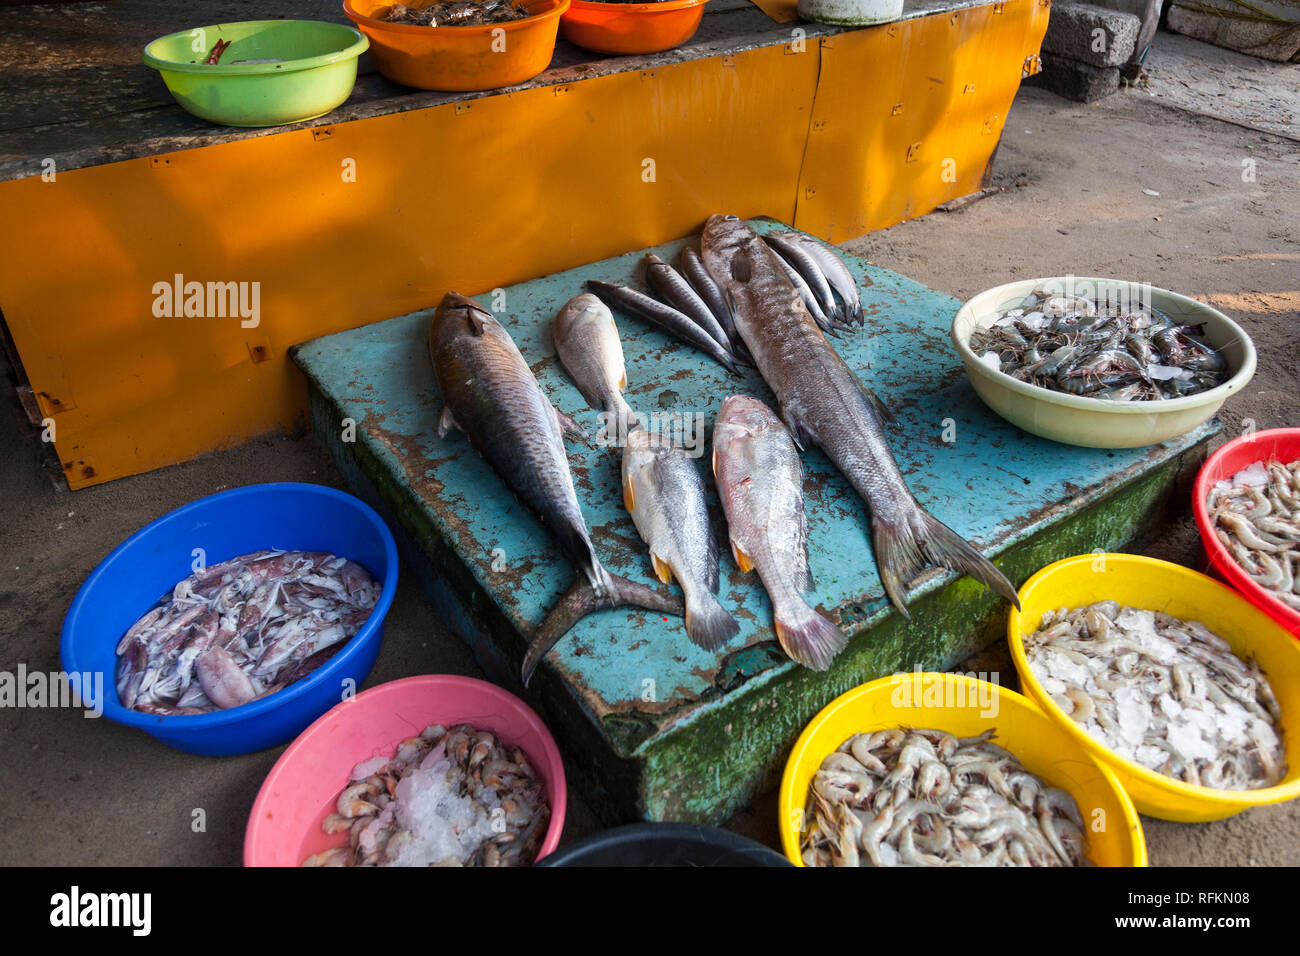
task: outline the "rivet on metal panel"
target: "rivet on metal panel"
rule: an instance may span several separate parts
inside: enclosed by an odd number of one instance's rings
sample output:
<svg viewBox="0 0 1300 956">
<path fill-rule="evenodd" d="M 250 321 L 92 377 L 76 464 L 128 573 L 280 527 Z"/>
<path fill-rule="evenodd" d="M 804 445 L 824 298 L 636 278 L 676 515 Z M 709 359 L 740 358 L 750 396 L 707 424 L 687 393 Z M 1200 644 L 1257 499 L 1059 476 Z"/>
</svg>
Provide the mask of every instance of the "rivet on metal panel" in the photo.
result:
<svg viewBox="0 0 1300 956">
<path fill-rule="evenodd" d="M 976 88 L 974 84 L 967 84 L 964 86 L 963 93 L 966 94 L 973 94 Z"/>
<path fill-rule="evenodd" d="M 62 462 L 63 468 L 71 476 L 75 476 L 85 479 L 89 479 L 93 478 L 97 475 L 97 471 L 92 461 L 88 457 L 74 460 Z"/>
<path fill-rule="evenodd" d="M 42 406 L 51 414 L 56 414 L 77 408 L 76 403 L 50 395 L 47 391 L 42 391 L 37 394 L 41 400 Z"/>
<path fill-rule="evenodd" d="M 466 102 L 459 102 L 455 104 L 455 114 L 459 115 L 468 112 L 471 108 L 472 103 Z"/>
<path fill-rule="evenodd" d="M 652 70 L 643 70 L 640 74 L 642 80 L 648 80 L 653 79 L 656 75 L 656 71 Z"/>
<path fill-rule="evenodd" d="M 921 142 L 916 142 L 909 146 L 906 155 L 906 162 L 910 163 L 915 162 L 920 151 L 922 144 Z"/>
<path fill-rule="evenodd" d="M 566 85 L 552 87 L 556 96 L 568 94 L 571 88 Z"/>
<path fill-rule="evenodd" d="M 986 120 L 981 131 L 983 135 L 989 135 L 996 131 L 998 116 L 994 115 Z"/>
<path fill-rule="evenodd" d="M 163 155 L 161 156 L 150 156 L 150 165 L 155 168 L 170 168 L 172 164 L 171 156 Z"/>
<path fill-rule="evenodd" d="M 1022 79 L 1036 75 L 1041 72 L 1042 67 L 1040 55 L 1036 54 L 1031 54 L 1024 62 L 1022 66 Z"/>
<path fill-rule="evenodd" d="M 735 56 L 731 54 L 726 54 L 721 57 L 721 65 L 724 67 L 734 67 L 736 64 Z"/>
<path fill-rule="evenodd" d="M 249 342 L 247 346 L 251 361 L 256 364 L 266 361 L 269 357 L 269 346 L 264 342 L 255 343 Z"/>
<path fill-rule="evenodd" d="M 904 108 L 902 103 L 898 103 L 893 106 L 891 111 L 891 115 L 896 116 L 902 114 Z"/>
<path fill-rule="evenodd" d="M 312 128 L 312 135 L 314 140 L 319 141 L 330 138 L 333 134 L 332 128 L 326 127 Z"/>
<path fill-rule="evenodd" d="M 805 190 L 805 198 L 810 199 L 814 196 L 816 191 L 814 187 L 808 186 Z"/>
<path fill-rule="evenodd" d="M 823 131 L 826 127 L 826 121 L 823 119 L 819 120 L 815 120 L 812 125 L 812 131 L 816 132 Z"/>
</svg>

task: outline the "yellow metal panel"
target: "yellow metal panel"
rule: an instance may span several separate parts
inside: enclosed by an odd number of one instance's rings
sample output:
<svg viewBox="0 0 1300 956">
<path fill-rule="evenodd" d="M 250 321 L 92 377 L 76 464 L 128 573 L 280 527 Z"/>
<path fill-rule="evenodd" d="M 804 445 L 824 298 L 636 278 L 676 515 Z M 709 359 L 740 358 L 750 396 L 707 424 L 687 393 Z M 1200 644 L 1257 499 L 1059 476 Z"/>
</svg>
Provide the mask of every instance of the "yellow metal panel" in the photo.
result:
<svg viewBox="0 0 1300 956">
<path fill-rule="evenodd" d="M 780 46 L 437 107 L 62 173 L 53 184 L 36 178 L 0 183 L 0 303 L 43 411 L 56 420 L 56 446 L 74 489 L 173 463 L 293 422 L 303 414 L 305 391 L 285 352 L 296 342 L 435 304 L 447 288 L 476 293 L 686 234 L 716 209 L 791 218 L 817 78 L 817 53 L 792 56 Z M 260 323 L 245 329 L 239 317 L 155 317 L 155 285 L 179 274 L 187 281 L 259 283 Z"/>
<path fill-rule="evenodd" d="M 1038 53 L 1050 10 L 1050 0 L 1009 0 L 999 3 L 821 38 L 821 66 L 806 159 L 800 181 L 795 226 L 837 243 L 930 211 L 942 202 L 979 190 L 1020 81 L 1023 62 Z"/>
</svg>

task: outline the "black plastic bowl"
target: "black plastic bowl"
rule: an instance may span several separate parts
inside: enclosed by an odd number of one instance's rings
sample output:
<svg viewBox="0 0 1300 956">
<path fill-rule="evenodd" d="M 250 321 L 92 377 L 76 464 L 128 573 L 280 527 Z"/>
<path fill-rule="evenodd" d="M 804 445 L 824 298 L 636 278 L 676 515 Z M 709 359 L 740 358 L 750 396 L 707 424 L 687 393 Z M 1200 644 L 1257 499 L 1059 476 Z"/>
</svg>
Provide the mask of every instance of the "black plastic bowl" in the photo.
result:
<svg viewBox="0 0 1300 956">
<path fill-rule="evenodd" d="M 786 867 L 793 866 L 784 856 L 754 841 L 731 832 L 711 827 L 680 823 L 640 823 L 602 831 L 557 850 L 535 865 L 545 867 Z"/>
</svg>

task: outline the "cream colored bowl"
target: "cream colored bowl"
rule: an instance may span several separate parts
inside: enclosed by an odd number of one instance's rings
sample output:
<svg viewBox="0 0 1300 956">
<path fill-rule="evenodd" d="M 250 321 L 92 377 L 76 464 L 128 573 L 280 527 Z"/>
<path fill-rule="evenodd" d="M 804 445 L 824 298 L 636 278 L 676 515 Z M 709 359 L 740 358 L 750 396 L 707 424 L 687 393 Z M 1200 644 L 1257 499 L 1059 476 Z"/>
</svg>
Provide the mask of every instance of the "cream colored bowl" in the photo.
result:
<svg viewBox="0 0 1300 956">
<path fill-rule="evenodd" d="M 1052 277 L 1013 282 L 985 291 L 966 302 L 955 316 L 950 334 L 975 390 L 988 407 L 1013 424 L 1033 434 L 1072 445 L 1103 448 L 1129 448 L 1155 444 L 1188 432 L 1213 416 L 1226 399 L 1243 388 L 1252 378 L 1256 363 L 1255 348 L 1244 330 L 1220 311 L 1183 295 L 1138 283 L 1091 277 Z M 1197 395 L 1149 402 L 1116 402 L 1061 393 L 1026 383 L 995 370 L 979 360 L 968 344 L 975 329 L 990 327 L 1001 312 L 1014 307 L 1033 291 L 1045 286 L 1061 292 L 1154 306 L 1185 325 L 1205 324 L 1205 340 L 1223 353 L 1231 376 L 1225 383 Z"/>
</svg>

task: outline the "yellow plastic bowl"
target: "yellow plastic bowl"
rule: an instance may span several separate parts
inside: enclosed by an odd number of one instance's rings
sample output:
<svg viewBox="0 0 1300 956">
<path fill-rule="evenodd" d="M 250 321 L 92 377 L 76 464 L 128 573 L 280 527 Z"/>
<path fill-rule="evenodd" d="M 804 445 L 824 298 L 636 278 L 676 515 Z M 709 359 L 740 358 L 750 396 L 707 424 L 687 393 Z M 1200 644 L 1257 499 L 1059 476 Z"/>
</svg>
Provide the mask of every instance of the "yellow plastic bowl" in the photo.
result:
<svg viewBox="0 0 1300 956">
<path fill-rule="evenodd" d="M 814 773 L 825 758 L 855 734 L 902 726 L 944 730 L 957 736 L 973 736 L 993 727 L 996 731 L 995 742 L 1018 756 L 1026 768 L 1051 785 L 1073 795 L 1088 826 L 1086 855 L 1100 866 L 1146 866 L 1146 847 L 1137 812 L 1114 775 L 1090 757 L 1075 741 L 1026 697 L 993 684 L 960 675 L 941 673 L 904 673 L 876 680 L 846 692 L 823 709 L 802 732 L 787 762 L 779 792 L 778 822 L 784 853 L 797 866 L 804 866 L 798 849 L 806 799 Z"/>
<path fill-rule="evenodd" d="M 1228 397 L 1242 389 L 1253 377 L 1257 356 L 1250 338 L 1241 327 L 1216 309 L 1177 293 L 1136 283 L 1096 277 L 1052 277 L 1019 281 L 995 287 L 968 300 L 955 315 L 950 335 L 977 394 L 995 413 L 1027 432 L 1066 444 L 1102 448 L 1145 447 L 1183 434 L 1210 419 Z M 1065 292 L 1136 304 L 1149 303 L 1183 324 L 1205 324 L 1205 339 L 1224 354 L 1230 376 L 1223 384 L 1196 395 L 1149 402 L 1115 402 L 1062 393 L 1026 383 L 989 367 L 978 359 L 968 344 L 976 327 L 989 327 L 999 312 L 1013 307 L 1033 290 L 1045 285 Z"/>
<path fill-rule="evenodd" d="M 1032 576 L 1019 591 L 1021 610 L 1011 610 L 1008 626 L 1009 644 L 1024 692 L 1065 732 L 1114 772 L 1141 814 L 1179 822 L 1200 822 L 1225 818 L 1252 807 L 1286 801 L 1300 795 L 1300 750 L 1296 744 L 1296 715 L 1300 713 L 1300 643 L 1272 619 L 1231 589 L 1208 577 L 1178 565 L 1141 556 L 1113 553 L 1080 555 L 1053 563 Z M 1037 630 L 1044 611 L 1084 606 L 1102 600 L 1114 600 L 1131 607 L 1161 611 L 1180 618 L 1198 620 L 1229 642 L 1238 657 L 1255 656 L 1283 709 L 1283 739 L 1290 771 L 1280 785 L 1259 790 L 1229 791 L 1191 785 L 1160 774 L 1121 757 L 1084 731 L 1052 701 L 1028 666 L 1022 636 Z"/>
</svg>

